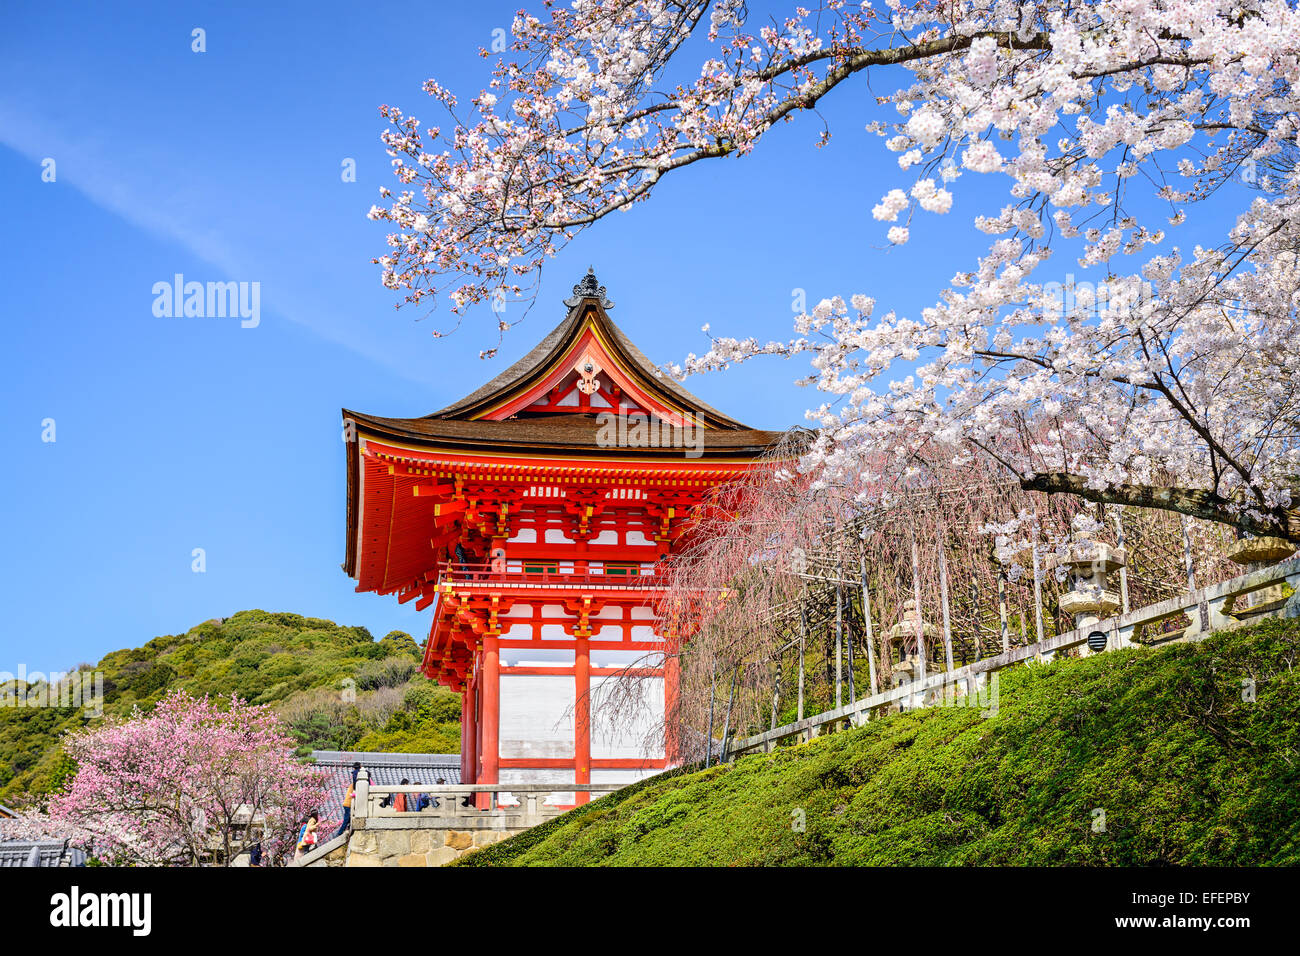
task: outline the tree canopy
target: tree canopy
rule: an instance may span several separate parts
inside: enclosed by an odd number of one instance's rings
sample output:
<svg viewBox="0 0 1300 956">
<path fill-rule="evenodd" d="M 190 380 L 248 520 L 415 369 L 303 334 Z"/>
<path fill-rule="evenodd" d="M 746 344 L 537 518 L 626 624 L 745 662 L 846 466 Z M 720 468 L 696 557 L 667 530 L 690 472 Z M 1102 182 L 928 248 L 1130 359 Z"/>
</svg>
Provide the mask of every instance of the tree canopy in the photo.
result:
<svg viewBox="0 0 1300 956">
<path fill-rule="evenodd" d="M 811 412 L 820 434 L 801 466 L 828 481 L 850 474 L 906 486 L 953 462 L 986 456 L 1029 489 L 1174 511 L 1300 542 L 1292 495 L 1298 485 L 1296 304 L 1300 301 L 1300 180 L 1296 170 L 1300 13 L 1283 0 L 1115 0 L 930 4 L 905 0 L 857 4 L 833 0 L 762 19 L 737 0 L 579 0 L 513 21 L 514 44 L 465 111 L 453 93 L 431 79 L 424 89 L 451 117 L 447 132 L 387 105 L 386 142 L 400 186 L 369 214 L 391 226 L 381 277 L 411 304 L 445 291 L 457 312 L 504 292 L 527 295 L 542 263 L 581 230 L 652 195 L 662 178 L 701 161 L 746 155 L 776 126 L 830 97 L 864 95 L 849 79 L 869 72 L 881 116 L 868 126 L 898 158 L 899 173 L 862 226 L 905 244 L 913 216 L 953 214 L 962 178 L 983 177 L 971 223 L 990 238 L 987 249 L 914 316 L 900 314 L 867 293 L 827 297 L 797 319 L 794 339 L 764 342 L 740 329 L 671 369 L 682 376 L 770 354 L 808 356 L 825 402 Z M 1227 231 L 1202 238 L 1196 208 L 1220 192 L 1237 205 Z M 1063 256 L 1098 278 L 1077 286 L 1061 267 Z"/>
</svg>

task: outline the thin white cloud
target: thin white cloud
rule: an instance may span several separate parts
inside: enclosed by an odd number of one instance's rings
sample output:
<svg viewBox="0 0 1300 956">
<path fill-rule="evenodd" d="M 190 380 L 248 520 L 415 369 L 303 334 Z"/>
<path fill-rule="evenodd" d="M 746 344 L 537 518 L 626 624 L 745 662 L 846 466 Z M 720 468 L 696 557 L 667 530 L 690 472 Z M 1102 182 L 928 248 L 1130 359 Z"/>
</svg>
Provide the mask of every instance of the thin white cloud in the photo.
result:
<svg viewBox="0 0 1300 956">
<path fill-rule="evenodd" d="M 220 230 L 206 223 L 218 221 L 225 212 L 204 211 L 201 196 L 208 193 L 220 202 L 220 195 L 187 182 L 183 189 L 168 181 L 164 168 L 184 163 L 184 155 L 162 158 L 156 154 L 112 148 L 80 128 L 75 140 L 44 124 L 0 98 L 0 143 L 38 165 L 47 157 L 56 159 L 57 182 L 70 185 L 90 201 L 146 233 L 176 243 L 229 278 L 252 276 L 264 271 L 265 266 L 251 267 L 252 254 L 236 247 Z M 312 297 L 293 294 L 277 281 L 275 300 L 268 310 L 409 380 L 427 386 L 430 379 L 397 360 L 391 351 L 318 320 L 324 314 L 301 306 Z"/>
</svg>

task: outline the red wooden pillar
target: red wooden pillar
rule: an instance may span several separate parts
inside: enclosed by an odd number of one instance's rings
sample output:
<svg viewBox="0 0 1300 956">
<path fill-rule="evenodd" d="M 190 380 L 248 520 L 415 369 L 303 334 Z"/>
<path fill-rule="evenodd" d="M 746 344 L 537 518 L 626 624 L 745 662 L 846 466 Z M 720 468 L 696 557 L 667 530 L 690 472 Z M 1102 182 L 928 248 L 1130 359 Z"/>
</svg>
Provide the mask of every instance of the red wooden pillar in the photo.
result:
<svg viewBox="0 0 1300 956">
<path fill-rule="evenodd" d="M 679 643 L 675 638 L 665 638 L 666 653 L 663 671 L 664 677 L 665 709 L 664 713 L 665 753 L 666 766 L 671 767 L 681 763 L 677 715 L 680 675 L 680 667 L 678 655 Z"/>
<path fill-rule="evenodd" d="M 591 748 L 590 651 L 588 638 L 578 638 L 575 655 L 575 738 L 574 742 L 575 772 L 574 782 L 580 784 L 591 783 Z M 590 793 L 576 792 L 575 802 L 580 805 L 590 801 Z"/>
<path fill-rule="evenodd" d="M 483 638 L 483 662 L 481 672 L 481 755 L 480 759 L 481 773 L 479 783 L 494 784 L 499 782 L 499 710 L 500 698 L 498 637 L 492 636 Z M 489 808 L 489 795 L 480 795 L 480 809 Z"/>
<path fill-rule="evenodd" d="M 477 721 L 476 717 L 477 693 L 475 682 L 468 680 L 462 693 L 462 733 L 461 756 L 461 779 L 463 783 L 476 783 L 478 769 L 477 762 Z"/>
<path fill-rule="evenodd" d="M 482 684 L 481 661 L 480 662 L 480 670 L 474 687 L 475 707 L 475 723 L 472 741 L 473 751 L 474 783 L 481 783 L 483 778 L 482 765 Z"/>
<path fill-rule="evenodd" d="M 462 687 L 460 757 L 460 772 L 461 782 L 469 783 L 468 751 L 469 703 L 468 687 Z"/>
</svg>

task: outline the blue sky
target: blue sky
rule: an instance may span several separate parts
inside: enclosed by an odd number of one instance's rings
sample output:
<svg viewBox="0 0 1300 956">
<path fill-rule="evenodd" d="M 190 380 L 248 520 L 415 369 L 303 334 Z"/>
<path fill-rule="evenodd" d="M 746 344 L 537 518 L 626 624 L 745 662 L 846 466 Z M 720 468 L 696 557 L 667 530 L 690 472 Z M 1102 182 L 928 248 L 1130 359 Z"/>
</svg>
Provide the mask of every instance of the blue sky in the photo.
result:
<svg viewBox="0 0 1300 956">
<path fill-rule="evenodd" d="M 377 637 L 397 627 L 424 639 L 428 617 L 387 597 L 355 593 L 343 572 L 345 476 L 340 407 L 393 416 L 423 415 L 469 392 L 524 352 L 564 316 L 560 301 L 591 263 L 617 305 L 611 315 L 652 358 L 666 362 L 707 347 L 703 322 L 716 333 L 787 337 L 794 289 L 805 289 L 810 304 L 827 295 L 866 292 L 886 307 L 915 312 L 986 245 L 961 202 L 947 218 L 919 215 L 908 246 L 889 250 L 870 207 L 908 179 L 864 124 L 873 115 L 865 77 L 822 104 L 836 137 L 825 150 L 812 147 L 822 124 L 810 116 L 776 130 L 752 157 L 698 166 L 664 182 L 652 200 L 581 235 L 545 270 L 537 305 L 492 362 L 476 358 L 496 337 L 486 308 L 448 339 L 428 334 L 447 313 L 420 321 L 381 286 L 370 257 L 384 253 L 384 227 L 364 218 L 380 186 L 394 183 L 379 137 L 383 102 L 433 123 L 438 115 L 419 87 L 431 75 L 467 100 L 485 85 L 490 65 L 477 55 L 523 2 L 425 3 L 380 16 L 363 4 L 319 2 L 266 5 L 211 3 L 60 4 L 9 8 L 0 40 L 0 274 L 5 321 L 0 433 L 6 453 L 0 481 L 5 546 L 0 561 L 5 613 L 0 629 L 0 670 L 57 670 L 249 607 L 290 611 L 368 627 Z M 807 366 L 769 361 L 689 383 L 708 402 L 759 428 L 798 423 L 819 397 L 791 384 Z M 242 329 L 238 319 L 155 317 L 152 286 L 178 273 L 190 280 L 260 282 L 261 324 Z M 1008 180 L 988 180 L 985 212 L 1002 206 Z M 207 52 L 191 52 L 191 30 L 205 29 Z M 190 569 L 195 547 L 206 552 L 206 572 Z M 357 182 L 342 181 L 342 162 L 356 162 Z M 45 158 L 55 160 L 56 181 L 41 181 Z M 56 442 L 41 441 L 45 419 L 55 420 Z"/>
</svg>

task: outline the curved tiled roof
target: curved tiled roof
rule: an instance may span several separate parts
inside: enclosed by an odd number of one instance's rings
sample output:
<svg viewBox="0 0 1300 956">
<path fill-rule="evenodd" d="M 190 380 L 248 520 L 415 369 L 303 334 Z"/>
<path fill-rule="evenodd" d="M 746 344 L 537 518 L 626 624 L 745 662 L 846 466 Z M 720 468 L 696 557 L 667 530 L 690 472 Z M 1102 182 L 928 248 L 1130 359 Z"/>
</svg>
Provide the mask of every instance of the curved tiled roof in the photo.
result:
<svg viewBox="0 0 1300 956">
<path fill-rule="evenodd" d="M 625 375 L 653 400 L 699 424 L 688 433 L 655 420 L 659 447 L 636 447 L 635 454 L 656 457 L 681 453 L 682 448 L 694 448 L 698 436 L 703 434 L 703 454 L 757 457 L 778 441 L 784 433 L 750 428 L 702 401 L 663 373 L 610 319 L 606 309 L 612 306 L 590 270 L 565 304 L 570 308 L 565 318 L 530 351 L 490 381 L 458 401 L 427 415 L 414 418 L 388 418 L 343 409 L 343 418 L 380 435 L 416 443 L 470 447 L 480 450 L 499 447 L 517 450 L 539 449 L 626 456 L 628 449 L 602 448 L 596 413 L 517 414 L 503 420 L 486 417 L 505 403 L 517 402 L 552 377 L 566 353 L 575 348 L 587 328 L 592 329 Z"/>
<path fill-rule="evenodd" d="M 317 810 L 322 820 L 337 822 L 343 817 L 342 801 L 350 784 L 353 762 L 359 762 L 367 771 L 372 783 L 380 785 L 399 785 L 403 778 L 433 786 L 441 778 L 448 786 L 461 783 L 459 754 L 421 754 L 333 751 L 313 751 L 311 756 L 317 766 L 327 772 L 327 795 Z"/>
<path fill-rule="evenodd" d="M 589 316 L 624 355 L 627 370 L 637 373 L 648 388 L 666 393 L 677 403 L 684 404 L 714 427 L 746 429 L 745 425 L 713 408 L 668 376 L 645 355 L 609 317 L 603 300 L 597 296 L 585 296 L 574 301 L 565 319 L 524 356 L 491 380 L 460 400 L 430 414 L 427 418 L 467 418 L 497 395 L 524 384 L 534 375 L 546 367 L 549 361 L 564 351 L 580 330 L 584 319 Z"/>
<path fill-rule="evenodd" d="M 526 355 L 477 390 L 436 412 L 417 418 L 390 418 L 343 410 L 347 441 L 347 499 L 344 572 L 357 577 L 363 481 L 367 465 L 388 452 L 370 450 L 370 442 L 417 450 L 417 457 L 431 460 L 446 456 L 462 463 L 498 458 L 540 462 L 544 468 L 568 469 L 572 458 L 580 471 L 589 464 L 601 472 L 622 470 L 626 463 L 666 470 L 696 470 L 711 481 L 723 481 L 732 471 L 738 475 L 780 442 L 786 433 L 751 428 L 711 407 L 665 376 L 608 317 L 609 301 L 590 272 L 564 303 L 569 308 L 565 318 Z M 561 382 L 578 371 L 564 366 L 578 361 L 580 349 L 592 348 L 634 402 L 628 406 L 618 397 L 610 407 L 648 409 L 653 415 L 647 420 L 641 411 L 616 416 L 617 437 L 609 435 L 610 419 L 592 403 L 579 400 L 572 412 L 558 411 L 559 403 L 537 405 L 538 397 L 561 389 Z M 395 527 L 413 542 L 418 538 L 406 514 L 393 519 L 391 487 L 397 480 L 390 464 L 387 476 L 372 476 L 375 502 L 387 495 L 389 529 L 386 541 L 372 543 L 375 554 L 386 550 L 383 567 L 387 570 Z"/>
<path fill-rule="evenodd" d="M 580 452 L 586 457 L 606 451 L 612 456 L 627 455 L 628 448 L 615 446 L 603 449 L 597 441 L 602 427 L 595 413 L 550 415 L 501 421 L 452 419 L 432 417 L 401 419 L 367 415 L 344 409 L 343 416 L 372 431 L 400 440 L 435 443 L 441 446 L 463 446 L 480 451 L 486 446 L 524 450 L 571 450 Z M 682 456 L 683 450 L 698 447 L 702 454 L 727 454 L 753 457 L 761 454 L 781 437 L 783 433 L 743 428 L 735 429 L 699 428 L 688 431 L 670 427 L 665 423 L 656 428 L 660 447 L 636 447 L 637 456 Z"/>
<path fill-rule="evenodd" d="M 78 867 L 86 865 L 86 853 L 78 848 L 68 846 L 64 840 L 53 840 L 0 842 L 0 867 L 25 867 L 31 865 L 34 850 L 37 865 L 41 867 L 56 867 L 65 866 Z"/>
</svg>

